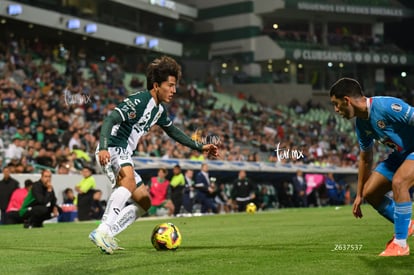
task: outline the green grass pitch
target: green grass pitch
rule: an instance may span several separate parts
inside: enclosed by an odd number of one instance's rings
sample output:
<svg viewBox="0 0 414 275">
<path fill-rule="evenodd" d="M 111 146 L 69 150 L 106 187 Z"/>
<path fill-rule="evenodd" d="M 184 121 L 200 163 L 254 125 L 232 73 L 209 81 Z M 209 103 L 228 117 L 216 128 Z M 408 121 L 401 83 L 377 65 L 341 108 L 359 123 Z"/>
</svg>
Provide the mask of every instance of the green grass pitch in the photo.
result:
<svg viewBox="0 0 414 275">
<path fill-rule="evenodd" d="M 53 223 L 45 224 L 44 228 L 25 229 L 20 225 L 0 226 L 0 274 L 168 274 L 348 274 L 414 274 L 414 256 L 386 258 L 378 256 L 393 233 L 393 226 L 368 206 L 363 205 L 363 219 L 355 219 L 351 213 L 351 206 L 299 209 L 287 209 L 251 214 L 245 213 L 184 218 L 144 219 L 139 220 L 118 236 L 121 245 L 126 250 L 116 252 L 112 255 L 104 255 L 88 239 L 88 233 L 96 227 L 96 223 Z M 172 222 L 178 226 L 183 236 L 183 243 L 177 251 L 157 251 L 151 246 L 150 235 L 154 225 L 167 221 Z M 414 236 L 408 240 L 414 250 Z"/>
</svg>

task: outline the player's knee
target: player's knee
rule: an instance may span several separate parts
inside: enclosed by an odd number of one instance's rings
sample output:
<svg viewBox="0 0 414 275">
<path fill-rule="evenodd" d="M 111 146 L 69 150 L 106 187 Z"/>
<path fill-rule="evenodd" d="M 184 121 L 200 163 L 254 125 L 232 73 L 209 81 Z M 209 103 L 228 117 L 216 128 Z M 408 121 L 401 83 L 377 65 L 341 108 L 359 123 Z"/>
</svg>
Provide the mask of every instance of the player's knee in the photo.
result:
<svg viewBox="0 0 414 275">
<path fill-rule="evenodd" d="M 408 190 L 413 184 L 413 178 L 408 178 L 405 176 L 395 175 L 393 178 L 392 182 L 393 190 Z"/>
<path fill-rule="evenodd" d="M 118 184 L 128 189 L 131 193 L 135 191 L 136 187 L 136 185 L 134 171 L 131 166 L 124 166 L 123 168 L 122 166 L 118 174 Z"/>
<path fill-rule="evenodd" d="M 132 194 L 135 191 L 136 187 L 135 181 L 134 177 L 130 177 L 126 176 L 128 177 L 124 177 L 119 181 L 119 185 L 124 187 L 127 188 Z"/>
</svg>

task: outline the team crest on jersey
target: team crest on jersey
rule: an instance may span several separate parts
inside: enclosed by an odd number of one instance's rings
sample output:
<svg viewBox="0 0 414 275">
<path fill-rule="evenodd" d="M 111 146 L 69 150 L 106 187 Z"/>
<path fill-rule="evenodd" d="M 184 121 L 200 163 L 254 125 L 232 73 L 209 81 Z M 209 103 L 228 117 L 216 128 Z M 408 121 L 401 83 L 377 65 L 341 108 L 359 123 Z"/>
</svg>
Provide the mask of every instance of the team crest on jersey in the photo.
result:
<svg viewBox="0 0 414 275">
<path fill-rule="evenodd" d="M 391 105 L 391 109 L 396 112 L 400 112 L 402 110 L 402 106 L 400 104 L 394 103 Z"/>
<path fill-rule="evenodd" d="M 129 112 L 128 115 L 129 120 L 130 119 L 134 119 L 136 117 L 136 113 L 134 112 Z"/>
<path fill-rule="evenodd" d="M 377 122 L 377 126 L 382 129 L 384 129 L 386 126 L 384 121 L 382 120 L 378 120 Z"/>
</svg>

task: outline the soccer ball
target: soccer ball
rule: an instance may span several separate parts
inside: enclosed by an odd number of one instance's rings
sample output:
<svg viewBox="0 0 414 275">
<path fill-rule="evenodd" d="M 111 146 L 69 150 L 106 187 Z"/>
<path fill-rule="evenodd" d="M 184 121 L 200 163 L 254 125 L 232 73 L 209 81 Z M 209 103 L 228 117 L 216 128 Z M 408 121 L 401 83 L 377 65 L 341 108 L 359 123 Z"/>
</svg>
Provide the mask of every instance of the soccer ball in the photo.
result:
<svg viewBox="0 0 414 275">
<path fill-rule="evenodd" d="M 251 214 L 255 213 L 257 209 L 256 205 L 252 202 L 248 204 L 247 204 L 246 208 L 246 212 L 250 214 Z"/>
<path fill-rule="evenodd" d="M 155 249 L 160 250 L 176 250 L 180 245 L 182 241 L 182 236 L 177 226 L 171 223 L 163 223 L 155 226 L 152 232 L 151 237 L 151 242 Z"/>
</svg>

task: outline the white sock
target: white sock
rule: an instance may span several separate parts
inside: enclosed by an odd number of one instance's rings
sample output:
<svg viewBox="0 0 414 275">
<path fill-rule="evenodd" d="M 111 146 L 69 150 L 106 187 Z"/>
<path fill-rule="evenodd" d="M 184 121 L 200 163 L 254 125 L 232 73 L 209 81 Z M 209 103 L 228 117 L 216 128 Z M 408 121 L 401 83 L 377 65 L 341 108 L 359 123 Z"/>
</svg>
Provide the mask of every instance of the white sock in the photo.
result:
<svg viewBox="0 0 414 275">
<path fill-rule="evenodd" d="M 113 237 L 117 235 L 123 231 L 137 219 L 147 212 L 144 210 L 139 206 L 135 204 L 130 204 L 121 210 L 114 224 L 111 228 L 109 235 Z"/>
<path fill-rule="evenodd" d="M 406 239 L 397 239 L 395 238 L 393 242 L 397 244 L 402 247 L 406 247 L 407 246 L 407 242 Z"/>
<path fill-rule="evenodd" d="M 126 188 L 121 186 L 115 190 L 111 195 L 108 202 L 105 212 L 103 215 L 101 224 L 97 228 L 98 231 L 104 232 L 109 234 L 111 229 L 115 222 L 122 209 L 124 208 L 127 201 L 131 196 L 131 192 Z"/>
</svg>

